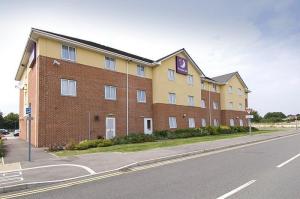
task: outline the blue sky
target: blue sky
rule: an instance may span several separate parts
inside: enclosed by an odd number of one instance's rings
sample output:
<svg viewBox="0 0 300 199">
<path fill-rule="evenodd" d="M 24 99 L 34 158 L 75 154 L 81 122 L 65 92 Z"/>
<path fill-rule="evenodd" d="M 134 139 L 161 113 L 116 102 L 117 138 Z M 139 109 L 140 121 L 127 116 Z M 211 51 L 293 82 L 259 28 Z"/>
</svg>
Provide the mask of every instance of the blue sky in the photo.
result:
<svg viewBox="0 0 300 199">
<path fill-rule="evenodd" d="M 182 1 L 147 0 L 93 1 L 89 0 L 81 1 L 77 0 L 27 1 L 0 0 L 0 61 L 0 110 L 5 113 L 18 111 L 18 91 L 15 87 L 14 77 L 31 27 L 38 28 L 90 40 L 152 59 L 157 59 L 184 47 L 198 64 L 207 76 L 215 76 L 238 70 L 252 92 L 249 98 L 250 106 L 263 114 L 270 111 L 281 111 L 287 114 L 300 113 L 300 1 L 294 0 L 253 0 L 249 1 L 233 0 L 223 1 L 219 0 L 201 1 L 192 0 Z"/>
</svg>

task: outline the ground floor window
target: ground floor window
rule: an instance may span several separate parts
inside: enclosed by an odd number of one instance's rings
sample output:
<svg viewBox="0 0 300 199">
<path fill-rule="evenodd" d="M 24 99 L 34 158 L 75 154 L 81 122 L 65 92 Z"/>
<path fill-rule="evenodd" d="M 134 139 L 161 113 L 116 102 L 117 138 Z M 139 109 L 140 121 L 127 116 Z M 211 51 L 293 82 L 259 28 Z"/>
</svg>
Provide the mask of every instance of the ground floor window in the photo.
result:
<svg viewBox="0 0 300 199">
<path fill-rule="evenodd" d="M 240 119 L 240 126 L 244 126 L 243 121 L 244 120 Z"/>
<path fill-rule="evenodd" d="M 188 120 L 189 124 L 189 128 L 195 128 L 195 122 L 194 118 L 189 118 Z"/>
<path fill-rule="evenodd" d="M 234 119 L 230 119 L 230 126 L 234 126 Z"/>
<path fill-rule="evenodd" d="M 215 127 L 219 126 L 219 122 L 218 119 L 214 119 L 213 122 L 213 123 Z"/>
<path fill-rule="evenodd" d="M 202 118 L 201 121 L 201 125 L 202 127 L 206 127 L 206 119 Z"/>
<path fill-rule="evenodd" d="M 177 126 L 176 117 L 169 117 L 169 128 L 177 128 Z"/>
</svg>

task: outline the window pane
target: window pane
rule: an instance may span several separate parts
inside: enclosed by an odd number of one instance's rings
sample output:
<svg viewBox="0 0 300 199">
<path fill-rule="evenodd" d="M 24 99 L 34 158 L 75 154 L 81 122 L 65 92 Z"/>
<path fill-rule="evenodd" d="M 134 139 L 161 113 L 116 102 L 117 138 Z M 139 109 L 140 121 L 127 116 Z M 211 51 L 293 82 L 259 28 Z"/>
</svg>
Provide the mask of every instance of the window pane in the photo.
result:
<svg viewBox="0 0 300 199">
<path fill-rule="evenodd" d="M 75 61 L 76 57 L 75 59 L 75 48 L 71 47 L 69 47 L 69 58 L 70 60 Z"/>
<path fill-rule="evenodd" d="M 63 45 L 62 48 L 62 58 L 65 59 L 69 59 L 68 46 Z"/>
<path fill-rule="evenodd" d="M 69 93 L 68 94 L 72 96 L 76 96 L 76 81 L 72 80 L 69 80 Z"/>
<path fill-rule="evenodd" d="M 64 95 L 68 95 L 68 81 L 63 79 L 61 81 L 61 94 Z"/>
</svg>

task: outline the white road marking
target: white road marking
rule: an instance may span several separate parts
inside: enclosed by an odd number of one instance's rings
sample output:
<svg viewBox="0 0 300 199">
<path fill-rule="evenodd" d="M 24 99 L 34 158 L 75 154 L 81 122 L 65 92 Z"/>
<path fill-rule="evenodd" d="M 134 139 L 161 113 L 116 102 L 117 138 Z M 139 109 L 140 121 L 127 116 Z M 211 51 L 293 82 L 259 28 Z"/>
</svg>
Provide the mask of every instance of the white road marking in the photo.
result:
<svg viewBox="0 0 300 199">
<path fill-rule="evenodd" d="M 233 190 L 217 198 L 218 199 L 225 199 L 240 191 L 245 188 L 249 186 L 255 182 L 256 182 L 256 180 L 252 180 L 248 182 Z"/>
<path fill-rule="evenodd" d="M 292 161 L 297 158 L 300 157 L 300 153 L 298 154 L 297 155 L 282 163 L 278 165 L 277 164 L 277 168 L 280 168 Z"/>
</svg>

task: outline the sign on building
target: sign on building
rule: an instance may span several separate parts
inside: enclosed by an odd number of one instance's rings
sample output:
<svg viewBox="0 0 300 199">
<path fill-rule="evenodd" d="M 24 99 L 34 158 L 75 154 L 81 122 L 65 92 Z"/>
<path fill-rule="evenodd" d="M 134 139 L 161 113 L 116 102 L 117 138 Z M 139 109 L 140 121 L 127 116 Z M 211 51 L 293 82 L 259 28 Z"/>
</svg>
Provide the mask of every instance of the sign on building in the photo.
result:
<svg viewBox="0 0 300 199">
<path fill-rule="evenodd" d="M 176 72 L 181 74 L 186 75 L 188 74 L 188 60 L 184 58 L 177 56 L 176 57 Z"/>
</svg>

